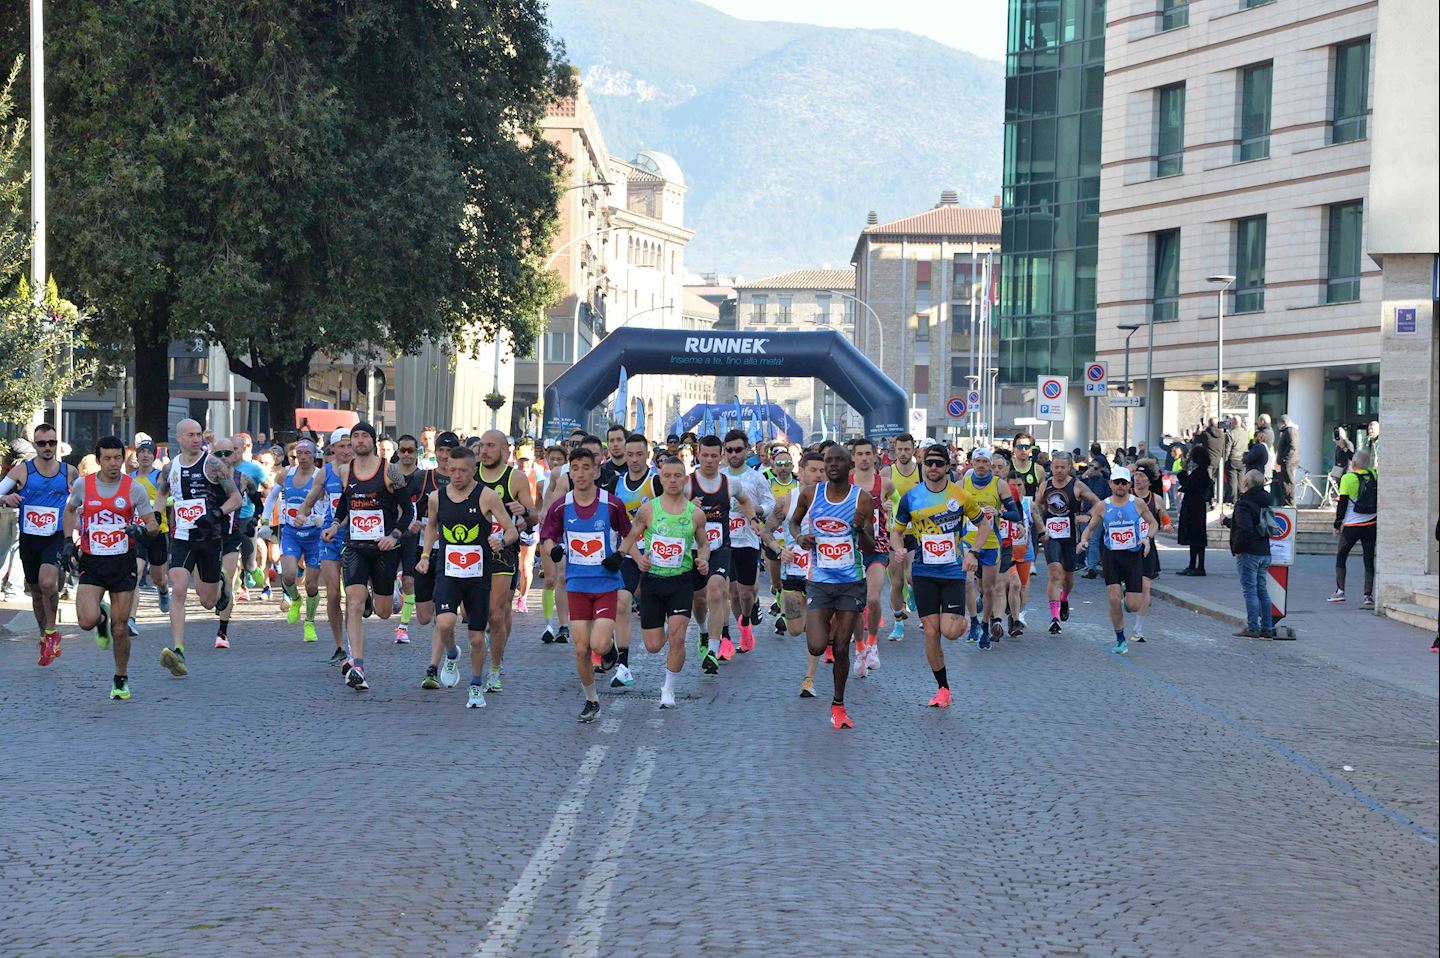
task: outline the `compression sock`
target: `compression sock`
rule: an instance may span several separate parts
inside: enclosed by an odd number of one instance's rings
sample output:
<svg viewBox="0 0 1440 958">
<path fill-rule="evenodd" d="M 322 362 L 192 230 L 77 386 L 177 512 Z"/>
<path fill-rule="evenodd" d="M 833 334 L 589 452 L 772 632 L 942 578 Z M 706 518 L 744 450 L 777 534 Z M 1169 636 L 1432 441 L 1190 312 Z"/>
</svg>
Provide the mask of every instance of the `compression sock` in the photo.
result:
<svg viewBox="0 0 1440 958">
<path fill-rule="evenodd" d="M 667 668 L 664 681 L 664 689 L 673 691 L 675 681 L 679 674 L 680 673 L 671 671 Z"/>
<path fill-rule="evenodd" d="M 617 651 L 618 659 L 618 663 L 628 667 L 629 653 L 629 648 L 618 648 Z"/>
<path fill-rule="evenodd" d="M 299 600 L 299 594 L 297 584 L 293 582 L 282 584 L 282 592 L 293 602 Z"/>
<path fill-rule="evenodd" d="M 723 639 L 728 639 L 731 637 L 729 627 L 727 623 L 726 625 L 722 627 L 721 634 Z"/>
<path fill-rule="evenodd" d="M 1115 630 L 1115 632 L 1117 642 L 1125 641 L 1125 632 L 1123 628 Z"/>
<path fill-rule="evenodd" d="M 553 589 L 546 588 L 542 592 L 542 611 L 548 625 L 554 618 L 555 612 L 555 601 Z"/>
<path fill-rule="evenodd" d="M 413 594 L 404 594 L 400 614 L 400 623 L 408 625 L 411 620 L 415 606 L 415 598 Z"/>
<path fill-rule="evenodd" d="M 598 693 L 593 682 L 589 685 L 582 685 L 582 689 L 588 702 L 598 703 Z"/>
<path fill-rule="evenodd" d="M 229 620 L 220 620 L 218 627 L 218 634 L 221 636 L 228 636 L 228 630 Z"/>
<path fill-rule="evenodd" d="M 458 658 L 459 654 L 458 644 L 446 650 L 445 657 L 450 660 L 454 660 Z"/>
<path fill-rule="evenodd" d="M 363 657 L 361 658 L 356 658 L 352 659 L 353 666 L 360 668 L 363 670 L 364 666 L 364 661 Z"/>
<path fill-rule="evenodd" d="M 306 604 L 306 611 L 305 609 L 306 620 L 313 623 L 315 620 L 320 599 L 319 592 L 312 595 L 307 595 L 305 600 Z"/>
<path fill-rule="evenodd" d="M 1065 589 L 1061 590 L 1060 598 L 1062 602 L 1068 602 L 1069 596 L 1069 591 Z"/>
<path fill-rule="evenodd" d="M 1140 613 L 1134 613 L 1134 619 L 1133 632 L 1138 635 L 1143 634 L 1145 615 Z"/>
<path fill-rule="evenodd" d="M 750 619 L 747 613 L 742 613 L 739 617 L 738 622 L 740 627 L 744 628 L 750 625 Z"/>
<path fill-rule="evenodd" d="M 937 683 L 937 688 L 948 689 L 947 669 L 943 667 L 937 670 L 931 670 Z"/>
<path fill-rule="evenodd" d="M 720 646 L 720 640 L 716 639 L 707 639 L 707 645 L 709 652 L 718 654 Z"/>
<path fill-rule="evenodd" d="M 1050 613 L 1052 619 L 1056 619 L 1058 620 L 1060 612 L 1060 601 L 1056 600 L 1049 602 Z"/>
</svg>

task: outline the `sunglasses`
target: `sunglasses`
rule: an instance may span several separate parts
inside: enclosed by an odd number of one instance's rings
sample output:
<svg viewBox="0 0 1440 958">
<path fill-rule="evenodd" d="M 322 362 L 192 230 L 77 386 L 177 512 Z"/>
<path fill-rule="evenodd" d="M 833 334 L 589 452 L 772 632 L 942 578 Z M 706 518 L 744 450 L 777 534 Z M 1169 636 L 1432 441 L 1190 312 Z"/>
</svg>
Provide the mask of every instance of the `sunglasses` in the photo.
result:
<svg viewBox="0 0 1440 958">
<path fill-rule="evenodd" d="M 233 451 L 225 450 L 214 450 L 213 454 L 219 457 L 228 458 L 234 454 Z"/>
<path fill-rule="evenodd" d="M 397 452 L 404 454 L 415 454 L 418 450 L 414 447 L 399 447 Z"/>
<path fill-rule="evenodd" d="M 1027 444 L 1021 443 L 1014 446 L 1015 450 L 1028 450 L 1033 448 L 1031 444 Z"/>
<path fill-rule="evenodd" d="M 54 447 L 58 445 L 58 440 L 53 439 L 51 440 L 33 440 L 33 445 L 37 447 Z"/>
<path fill-rule="evenodd" d="M 1112 479 L 1110 483 L 1117 485 L 1129 485 L 1131 480 L 1118 479 Z"/>
<path fill-rule="evenodd" d="M 928 459 L 923 463 L 927 467 L 939 467 L 941 468 L 948 467 L 950 463 L 946 460 L 936 459 Z"/>
<path fill-rule="evenodd" d="M 724 450 L 728 453 L 737 453 L 744 452 L 747 447 L 743 446 L 727 446 Z"/>
</svg>

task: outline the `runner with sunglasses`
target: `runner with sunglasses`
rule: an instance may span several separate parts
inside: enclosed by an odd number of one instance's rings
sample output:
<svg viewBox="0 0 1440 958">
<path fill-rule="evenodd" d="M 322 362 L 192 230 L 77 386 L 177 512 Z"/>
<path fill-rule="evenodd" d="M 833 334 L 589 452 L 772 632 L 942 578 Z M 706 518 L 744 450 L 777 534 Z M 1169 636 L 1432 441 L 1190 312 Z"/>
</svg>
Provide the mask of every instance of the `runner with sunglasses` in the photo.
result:
<svg viewBox="0 0 1440 958">
<path fill-rule="evenodd" d="M 1101 557 L 1103 574 L 1107 587 L 1110 618 L 1117 639 L 1112 651 L 1117 654 L 1125 654 L 1129 648 L 1124 629 L 1124 613 L 1127 607 L 1132 613 L 1140 611 L 1144 590 L 1144 559 L 1152 547 L 1145 527 L 1156 528 L 1156 520 L 1148 507 L 1131 494 L 1131 473 L 1125 466 L 1115 466 L 1110 473 L 1111 496 L 1094 504 L 1090 516 L 1091 520 L 1080 540 L 1078 551 L 1083 553 L 1093 535 L 1101 536 Z"/>
<path fill-rule="evenodd" d="M 921 465 L 915 461 L 916 444 L 912 435 L 905 433 L 896 437 L 890 445 L 896 459 L 882 470 L 882 474 L 889 481 L 894 492 L 891 503 L 893 509 L 903 496 L 923 480 Z M 889 567 L 891 607 L 894 624 L 889 637 L 890 641 L 901 641 L 904 636 L 904 620 L 908 618 L 907 589 L 910 585 L 911 577 L 910 567 L 915 549 L 914 542 L 902 542 L 904 559 L 897 567 L 893 556 Z"/>
<path fill-rule="evenodd" d="M 740 635 L 739 652 L 748 654 L 755 646 L 752 617 L 756 604 L 758 570 L 761 559 L 762 532 L 753 516 L 746 517 L 739 508 L 740 495 L 732 500 L 729 521 L 731 558 L 729 591 L 730 609 L 737 621 Z M 747 464 L 750 447 L 744 430 L 731 429 L 722 440 L 727 465 L 723 472 L 732 490 L 738 490 L 753 506 L 754 516 L 764 516 L 773 508 L 774 498 L 764 475 Z M 730 646 L 727 621 L 722 637 L 720 657 L 727 660 L 733 652 Z M 774 544 L 766 532 L 764 544 L 768 547 Z"/>
<path fill-rule="evenodd" d="M 811 566 L 809 549 L 799 548 L 788 530 L 803 491 L 813 489 L 824 477 L 824 458 L 816 451 L 807 451 L 802 457 L 800 485 L 786 493 L 776 503 L 766 528 L 776 537 L 780 559 L 780 573 L 777 578 L 781 585 L 784 616 L 777 623 L 777 634 L 804 635 L 806 627 L 806 595 Z M 799 695 L 803 698 L 814 698 L 814 677 L 821 659 L 817 655 L 809 654 L 806 675 L 802 681 Z"/>
<path fill-rule="evenodd" d="M 771 446 L 768 479 L 774 507 L 778 508 L 790 493 L 801 484 L 794 472 L 794 457 L 786 445 Z M 782 603 L 782 574 L 778 551 L 767 547 L 763 550 L 772 596 L 772 604 L 768 613 L 776 617 L 775 628 L 777 635 L 785 633 L 785 619 Z M 784 532 L 776 535 L 778 546 Z"/>
<path fill-rule="evenodd" d="M 1086 484 L 1073 475 L 1073 461 L 1070 453 L 1060 450 L 1051 456 L 1052 474 L 1041 481 L 1034 498 L 1032 513 L 1033 528 L 1043 548 L 1047 569 L 1047 594 L 1051 620 L 1048 632 L 1054 636 L 1062 633 L 1061 623 L 1069 619 L 1069 595 L 1074 586 L 1074 574 L 1085 552 L 1076 548 L 1081 516 L 1088 518 L 1088 510 L 1094 508 L 1100 500 Z"/>
<path fill-rule="evenodd" d="M 41 423 L 34 428 L 32 442 L 36 449 L 35 460 L 15 463 L 0 483 L 0 503 L 19 508 L 19 552 L 26 584 L 30 593 L 33 612 L 40 632 L 38 665 L 47 666 L 61 655 L 61 638 L 57 626 L 57 619 L 61 577 L 60 550 L 65 541 L 62 525 L 62 514 L 77 475 L 75 468 L 58 459 L 58 434 L 53 424 Z"/>
<path fill-rule="evenodd" d="M 404 434 L 397 438 L 395 458 L 406 483 L 404 495 L 412 502 L 412 519 L 401 538 L 401 604 L 394 636 L 395 644 L 408 644 L 410 640 L 408 627 L 416 609 L 416 566 L 420 553 L 420 534 L 424 525 L 419 515 L 425 508 L 421 501 L 426 470 L 420 469 L 419 452 L 419 441 L 414 435 Z"/>
</svg>

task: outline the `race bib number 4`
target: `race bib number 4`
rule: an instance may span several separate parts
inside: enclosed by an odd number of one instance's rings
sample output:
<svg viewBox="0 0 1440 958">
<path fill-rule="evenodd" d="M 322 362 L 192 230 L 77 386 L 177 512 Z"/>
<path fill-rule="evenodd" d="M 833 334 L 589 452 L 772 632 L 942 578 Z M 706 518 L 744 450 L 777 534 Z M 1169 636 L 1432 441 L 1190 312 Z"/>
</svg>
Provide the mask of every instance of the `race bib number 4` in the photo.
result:
<svg viewBox="0 0 1440 958">
<path fill-rule="evenodd" d="M 24 534 L 39 536 L 49 536 L 57 534 L 62 530 L 59 508 L 52 507 L 27 505 L 22 510 L 21 530 Z"/>
<path fill-rule="evenodd" d="M 821 569 L 852 569 L 855 563 L 854 543 L 850 538 L 828 537 L 818 537 L 815 548 L 816 568 Z"/>
<path fill-rule="evenodd" d="M 1045 518 L 1045 528 L 1047 533 L 1051 538 L 1066 539 L 1071 537 L 1071 520 L 1069 516 L 1052 517 Z"/>
<path fill-rule="evenodd" d="M 357 510 L 350 513 L 350 539 L 361 542 L 378 542 L 384 533 L 384 522 L 382 510 Z"/>
<path fill-rule="evenodd" d="M 181 539 L 188 539 L 190 533 L 193 529 L 197 520 L 205 513 L 205 500 L 198 498 L 193 499 L 176 499 L 174 503 L 174 509 L 176 521 L 175 536 Z"/>
<path fill-rule="evenodd" d="M 1136 525 L 1131 522 L 1109 526 L 1106 531 L 1106 546 L 1113 551 L 1130 551 L 1136 549 L 1139 543 L 1139 537 Z"/>
<path fill-rule="evenodd" d="M 923 564 L 952 564 L 956 562 L 957 555 L 955 539 L 951 536 L 937 535 L 921 535 L 921 555 Z"/>
<path fill-rule="evenodd" d="M 129 537 L 121 523 L 110 523 L 104 524 L 92 523 L 86 528 L 87 548 L 89 554 L 97 556 L 109 556 L 122 555 L 129 551 Z"/>
<path fill-rule="evenodd" d="M 483 550 L 478 546 L 468 546 L 447 545 L 445 549 L 445 575 L 455 578 L 474 578 L 483 576 L 484 572 Z"/>
<path fill-rule="evenodd" d="M 649 558 L 653 566 L 664 569 L 677 569 L 681 568 L 685 546 L 683 539 L 671 537 L 655 536 L 651 541 Z"/>
<path fill-rule="evenodd" d="M 597 566 L 601 564 L 604 552 L 603 533 L 572 532 L 567 534 L 567 543 L 568 561 L 576 565 Z"/>
</svg>

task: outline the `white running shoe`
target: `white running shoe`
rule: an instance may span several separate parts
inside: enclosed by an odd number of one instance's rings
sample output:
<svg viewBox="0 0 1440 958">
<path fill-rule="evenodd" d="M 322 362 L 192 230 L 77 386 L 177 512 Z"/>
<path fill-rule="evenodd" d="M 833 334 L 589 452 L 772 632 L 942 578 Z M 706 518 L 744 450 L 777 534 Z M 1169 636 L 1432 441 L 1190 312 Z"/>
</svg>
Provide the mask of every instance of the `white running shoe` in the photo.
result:
<svg viewBox="0 0 1440 958">
<path fill-rule="evenodd" d="M 486 704 L 483 688 L 477 685 L 471 684 L 469 687 L 465 708 L 470 709 L 475 709 L 484 708 Z"/>
<path fill-rule="evenodd" d="M 676 708 L 676 703 L 673 689 L 662 687 L 659 708 L 662 709 L 671 709 Z"/>
<path fill-rule="evenodd" d="M 866 677 L 868 669 L 868 656 L 865 651 L 852 651 L 852 664 L 851 666 L 852 676 L 857 679 Z"/>
<path fill-rule="evenodd" d="M 1019 611 L 1018 618 L 1020 623 L 1028 628 L 1028 622 L 1026 617 L 1027 613 L 1027 610 L 1023 609 Z"/>
<path fill-rule="evenodd" d="M 866 654 L 866 664 L 867 670 L 878 670 L 880 667 L 880 662 L 878 654 L 878 645 L 867 645 Z"/>
<path fill-rule="evenodd" d="M 632 671 L 625 665 L 617 663 L 610 684 L 611 688 L 623 688 L 633 686 L 635 681 Z"/>
<path fill-rule="evenodd" d="M 458 686 L 460 679 L 460 672 L 458 666 L 458 657 L 454 659 L 444 658 L 440 672 L 440 681 L 442 685 L 448 688 Z"/>
</svg>

